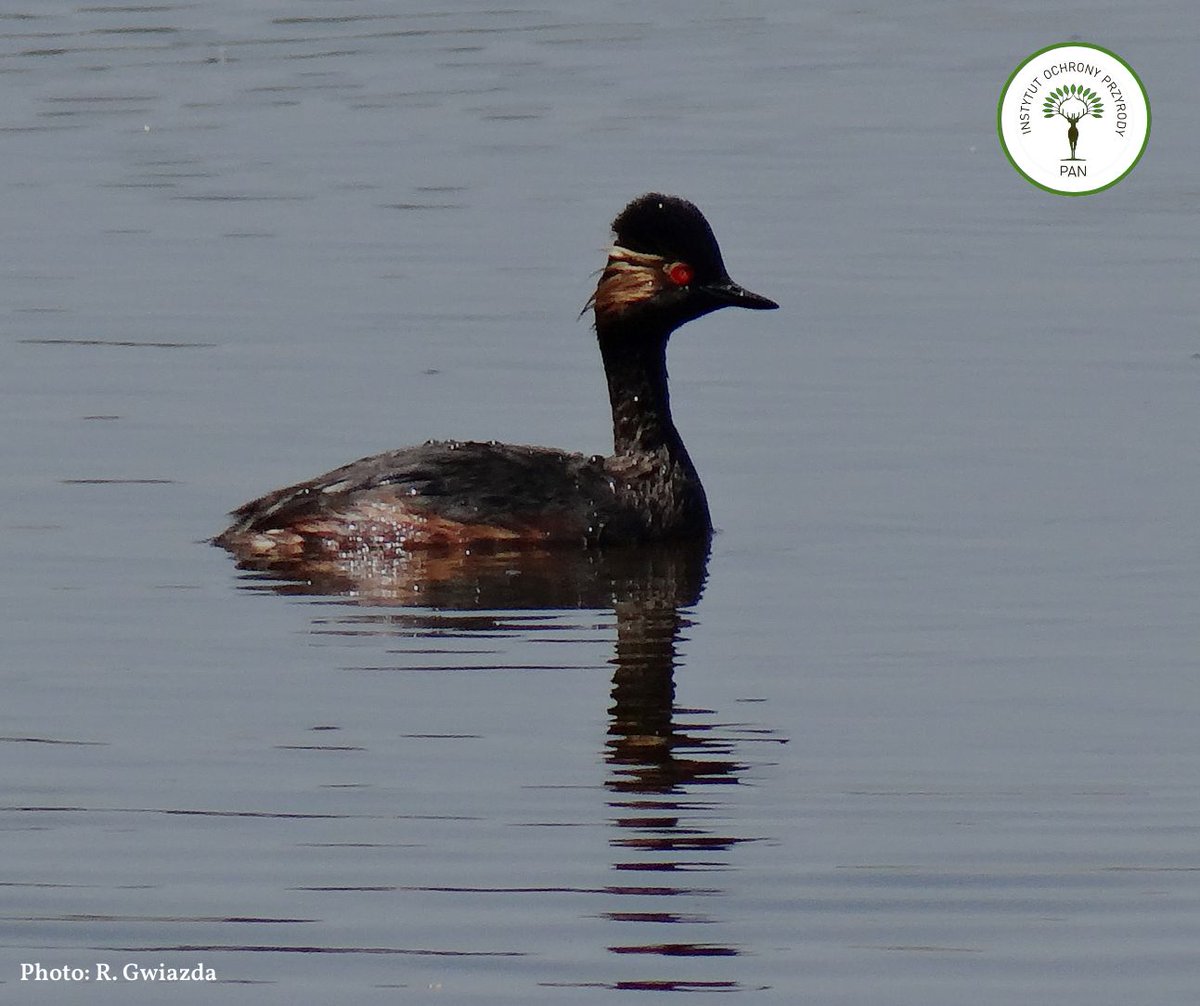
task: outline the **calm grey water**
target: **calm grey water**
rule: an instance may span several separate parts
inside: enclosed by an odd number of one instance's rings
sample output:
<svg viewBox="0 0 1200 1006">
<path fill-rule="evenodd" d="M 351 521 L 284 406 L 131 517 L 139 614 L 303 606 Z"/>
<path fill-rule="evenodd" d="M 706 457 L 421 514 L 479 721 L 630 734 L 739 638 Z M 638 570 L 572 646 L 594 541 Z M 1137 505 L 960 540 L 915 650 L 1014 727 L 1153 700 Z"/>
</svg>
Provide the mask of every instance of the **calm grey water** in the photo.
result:
<svg viewBox="0 0 1200 1006">
<path fill-rule="evenodd" d="M 566 3 L 548 9 L 466 4 L 403 13 L 383 2 L 11 4 L 0 15 L 0 205 L 3 701 L 0 705 L 0 981 L 9 1002 L 642 1002 L 651 990 L 755 1002 L 1192 1004 L 1200 987 L 1200 682 L 1197 675 L 1198 200 L 1200 15 L 1193 4 L 864 4 Z M 435 436 L 492 438 L 604 452 L 609 425 L 597 353 L 580 312 L 619 207 L 653 187 L 690 196 L 710 215 L 734 277 L 784 305 L 772 315 L 722 313 L 684 329 L 671 348 L 677 415 L 722 527 L 710 556 L 649 555 L 636 569 L 585 561 L 552 568 L 472 570 L 455 594 L 384 580 L 354 594 L 335 584 L 290 585 L 248 572 L 203 542 L 242 499 L 359 456 Z M 995 136 L 995 100 L 1012 67 L 1036 49 L 1072 37 L 1114 48 L 1142 74 L 1156 118 L 1147 154 L 1131 176 L 1106 194 L 1067 200 L 1036 191 L 1008 167 Z M 216 986 L 20 982 L 20 965 L 213 967 Z"/>
</svg>

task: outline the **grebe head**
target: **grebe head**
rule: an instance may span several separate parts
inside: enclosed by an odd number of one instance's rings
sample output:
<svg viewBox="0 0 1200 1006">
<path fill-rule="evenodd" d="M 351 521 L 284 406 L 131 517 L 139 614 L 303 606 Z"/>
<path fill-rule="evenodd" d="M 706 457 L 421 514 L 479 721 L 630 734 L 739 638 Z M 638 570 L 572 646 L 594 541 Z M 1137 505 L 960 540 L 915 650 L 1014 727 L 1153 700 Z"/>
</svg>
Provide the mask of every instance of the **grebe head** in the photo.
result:
<svg viewBox="0 0 1200 1006">
<path fill-rule="evenodd" d="M 628 324 L 670 329 L 728 305 L 754 309 L 776 309 L 777 303 L 746 290 L 729 278 L 714 233 L 702 213 L 686 199 L 650 192 L 632 201 L 613 222 L 614 242 L 590 305 L 594 307 L 598 327 Z"/>
</svg>

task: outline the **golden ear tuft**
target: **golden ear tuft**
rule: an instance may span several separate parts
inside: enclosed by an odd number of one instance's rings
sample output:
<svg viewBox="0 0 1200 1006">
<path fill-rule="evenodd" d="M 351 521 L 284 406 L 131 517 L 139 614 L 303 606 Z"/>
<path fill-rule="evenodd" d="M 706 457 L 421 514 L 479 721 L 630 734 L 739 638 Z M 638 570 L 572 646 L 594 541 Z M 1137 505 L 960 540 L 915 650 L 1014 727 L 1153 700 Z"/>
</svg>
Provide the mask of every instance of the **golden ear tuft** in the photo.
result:
<svg viewBox="0 0 1200 1006">
<path fill-rule="evenodd" d="M 633 251 L 615 244 L 609 251 L 608 261 L 602 272 L 595 292 L 589 303 L 594 307 L 598 318 L 612 318 L 618 316 L 632 306 L 650 299 L 663 288 L 666 275 L 664 268 L 666 264 L 661 257 Z"/>
</svg>

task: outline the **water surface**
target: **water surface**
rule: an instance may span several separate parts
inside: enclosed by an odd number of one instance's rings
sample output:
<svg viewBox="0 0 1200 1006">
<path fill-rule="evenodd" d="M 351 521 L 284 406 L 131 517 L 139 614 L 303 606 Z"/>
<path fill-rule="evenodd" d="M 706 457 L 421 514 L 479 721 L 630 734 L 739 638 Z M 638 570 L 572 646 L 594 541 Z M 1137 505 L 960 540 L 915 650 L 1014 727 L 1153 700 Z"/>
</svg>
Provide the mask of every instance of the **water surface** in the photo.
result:
<svg viewBox="0 0 1200 1006">
<path fill-rule="evenodd" d="M 0 15 L 0 131 L 3 481 L 0 980 L 12 1001 L 393 1002 L 597 1002 L 658 992 L 770 1002 L 1192 1004 L 1199 981 L 1200 889 L 1196 647 L 1197 209 L 1196 11 L 1171 0 L 1135 7 L 954 4 L 759 6 L 744 14 L 716 4 L 425 7 L 406 14 L 385 3 L 222 3 L 24 7 Z M 583 306 L 619 207 L 655 187 L 689 196 L 711 217 L 733 276 L 784 306 L 768 316 L 723 311 L 680 332 L 670 352 L 676 413 L 721 525 L 711 553 L 458 570 L 452 578 L 297 584 L 242 569 L 204 542 L 241 500 L 363 455 L 438 435 L 607 450 L 606 397 Z M 1144 161 L 1114 190 L 1080 200 L 1033 190 L 1004 161 L 994 132 L 994 105 L 1011 69 L 1036 48 L 1076 36 L 1116 50 L 1142 74 L 1156 118 Z M 36 985 L 18 980 L 25 963 L 213 966 L 217 986 Z"/>
</svg>

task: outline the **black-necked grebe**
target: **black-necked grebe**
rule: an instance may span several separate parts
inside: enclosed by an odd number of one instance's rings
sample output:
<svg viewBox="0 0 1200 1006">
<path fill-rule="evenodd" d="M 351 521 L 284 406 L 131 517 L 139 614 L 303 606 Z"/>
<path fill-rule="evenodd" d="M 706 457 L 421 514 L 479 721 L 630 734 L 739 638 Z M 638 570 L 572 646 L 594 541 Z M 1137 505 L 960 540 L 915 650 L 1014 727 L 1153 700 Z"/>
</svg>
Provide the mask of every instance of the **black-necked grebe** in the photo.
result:
<svg viewBox="0 0 1200 1006">
<path fill-rule="evenodd" d="M 235 522 L 214 541 L 244 559 L 279 560 L 388 553 L 427 548 L 598 546 L 709 536 L 712 526 L 703 486 L 671 418 L 665 355 L 669 336 L 680 325 L 726 306 L 774 310 L 778 305 L 733 283 L 726 271 L 718 244 L 706 219 L 691 202 L 654 192 L 632 201 L 613 222 L 614 242 L 591 301 L 613 414 L 614 454 L 605 459 L 538 447 L 472 442 L 435 442 L 365 458 L 300 484 L 274 491 L 235 510 Z"/>
</svg>

